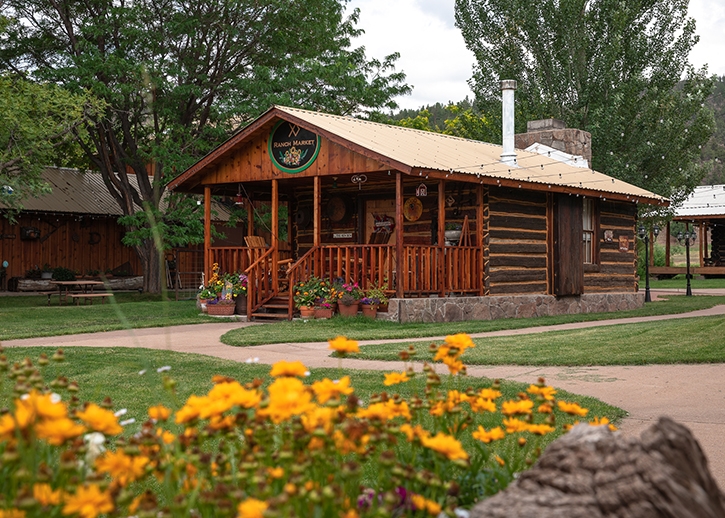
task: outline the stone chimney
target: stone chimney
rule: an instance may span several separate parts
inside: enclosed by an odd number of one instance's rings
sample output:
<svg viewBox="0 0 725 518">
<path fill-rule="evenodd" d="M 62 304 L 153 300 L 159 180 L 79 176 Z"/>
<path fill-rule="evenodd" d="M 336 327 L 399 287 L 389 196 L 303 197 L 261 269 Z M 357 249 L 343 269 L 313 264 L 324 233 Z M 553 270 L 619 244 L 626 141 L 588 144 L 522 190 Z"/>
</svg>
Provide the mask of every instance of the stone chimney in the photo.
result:
<svg viewBox="0 0 725 518">
<path fill-rule="evenodd" d="M 520 149 L 525 149 L 535 143 L 539 143 L 572 155 L 580 155 L 591 165 L 591 133 L 580 130 L 566 127 L 563 121 L 552 118 L 527 122 L 527 133 L 515 135 L 515 148 Z"/>
</svg>

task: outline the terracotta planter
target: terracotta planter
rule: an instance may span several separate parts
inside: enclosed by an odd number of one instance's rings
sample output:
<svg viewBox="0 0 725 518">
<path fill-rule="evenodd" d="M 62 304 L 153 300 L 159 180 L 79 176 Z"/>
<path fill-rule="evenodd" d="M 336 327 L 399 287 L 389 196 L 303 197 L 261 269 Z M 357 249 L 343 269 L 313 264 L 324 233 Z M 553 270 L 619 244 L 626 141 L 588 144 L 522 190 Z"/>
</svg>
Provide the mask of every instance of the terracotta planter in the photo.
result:
<svg viewBox="0 0 725 518">
<path fill-rule="evenodd" d="M 377 305 L 362 304 L 361 307 L 362 313 L 364 317 L 372 319 L 375 319 L 377 314 L 378 309 Z"/>
<path fill-rule="evenodd" d="M 235 308 L 235 304 L 207 304 L 207 314 L 214 316 L 230 316 L 234 314 Z"/>
<path fill-rule="evenodd" d="M 208 304 L 208 299 L 199 299 L 200 306 L 202 313 L 208 313 L 208 309 L 207 302 Z"/>
<path fill-rule="evenodd" d="M 359 304 L 358 303 L 350 305 L 338 304 L 338 310 L 341 316 L 346 317 L 352 317 L 356 316 L 358 312 Z"/>
<path fill-rule="evenodd" d="M 388 311 L 389 306 L 388 303 L 384 303 L 386 304 L 380 304 L 378 307 L 378 312 L 383 312 L 387 313 Z"/>
<path fill-rule="evenodd" d="M 240 295 L 236 297 L 235 302 L 235 314 L 240 315 L 247 315 L 247 298 L 246 294 L 244 295 Z"/>
<path fill-rule="evenodd" d="M 331 308 L 315 308 L 314 311 L 314 315 L 315 319 L 327 319 L 332 318 L 333 314 L 333 309 Z"/>
<path fill-rule="evenodd" d="M 300 318 L 305 319 L 310 319 L 315 318 L 315 309 L 311 307 L 305 306 L 303 306 L 299 308 L 300 314 Z"/>
</svg>

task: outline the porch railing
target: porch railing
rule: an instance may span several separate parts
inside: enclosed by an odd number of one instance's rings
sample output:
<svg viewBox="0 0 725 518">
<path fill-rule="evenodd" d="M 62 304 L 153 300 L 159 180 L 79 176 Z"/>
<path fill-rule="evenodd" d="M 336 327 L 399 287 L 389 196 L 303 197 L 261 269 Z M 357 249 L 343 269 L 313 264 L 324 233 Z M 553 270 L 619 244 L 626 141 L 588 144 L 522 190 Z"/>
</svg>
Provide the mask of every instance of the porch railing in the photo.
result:
<svg viewBox="0 0 725 518">
<path fill-rule="evenodd" d="M 428 245 L 405 245 L 403 249 L 402 273 L 397 278 L 397 282 L 402 282 L 404 294 L 418 296 L 433 294 L 447 295 L 452 293 L 461 294 L 477 294 L 481 292 L 483 273 L 483 262 L 480 248 L 471 246 L 448 246 L 444 247 Z"/>
</svg>

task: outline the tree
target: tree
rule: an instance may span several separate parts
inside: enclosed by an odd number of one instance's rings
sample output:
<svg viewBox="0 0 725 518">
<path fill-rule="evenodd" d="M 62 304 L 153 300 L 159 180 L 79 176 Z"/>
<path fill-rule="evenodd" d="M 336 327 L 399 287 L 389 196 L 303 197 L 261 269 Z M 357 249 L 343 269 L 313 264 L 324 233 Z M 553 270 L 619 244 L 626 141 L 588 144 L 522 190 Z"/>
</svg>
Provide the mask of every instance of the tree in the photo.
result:
<svg viewBox="0 0 725 518">
<path fill-rule="evenodd" d="M 704 172 L 697 162 L 700 147 L 707 141 L 712 131 L 712 115 L 703 105 L 713 86 L 704 69 L 697 71 L 688 62 L 689 52 L 697 41 L 694 20 L 687 17 L 687 0 L 540 0 L 456 0 L 456 24 L 477 61 L 471 83 L 482 113 L 500 114 L 500 79 L 517 79 L 519 87 L 517 94 L 517 130 L 524 131 L 525 120 L 553 117 L 564 120 L 567 125 L 592 132 L 593 168 L 678 201 L 685 198 L 699 182 Z"/>
<path fill-rule="evenodd" d="M 99 102 L 86 93 L 73 94 L 49 84 L 35 84 L 17 77 L 2 75 L 0 79 L 0 201 L 6 207 L 17 210 L 21 208 L 23 199 L 29 196 L 38 196 L 48 191 L 47 183 L 41 178 L 44 167 L 54 163 L 74 137 L 74 132 L 81 136 L 86 122 L 102 108 Z M 12 218 L 15 211 L 11 210 L 5 213 Z"/>
<path fill-rule="evenodd" d="M 107 187 L 119 204 L 131 229 L 129 239 L 134 245 L 144 269 L 144 289 L 157 292 L 160 288 L 159 245 L 167 246 L 170 237 L 158 223 L 162 219 L 179 222 L 179 218 L 160 214 L 159 207 L 168 181 L 275 102 L 344 114 L 357 114 L 395 106 L 392 97 L 409 92 L 402 73 L 393 72 L 396 55 L 368 62 L 362 48 L 350 49 L 350 42 L 357 34 L 358 10 L 345 18 L 342 2 L 335 0 L 117 0 L 6 0 L 3 14 L 12 21 L 0 43 L 0 62 L 8 69 L 36 80 L 57 83 L 72 93 L 87 89 L 108 104 L 103 116 L 93 119 L 89 142 L 78 139 L 95 168 L 101 172 Z M 130 182 L 129 175 L 136 175 L 138 189 Z"/>
</svg>

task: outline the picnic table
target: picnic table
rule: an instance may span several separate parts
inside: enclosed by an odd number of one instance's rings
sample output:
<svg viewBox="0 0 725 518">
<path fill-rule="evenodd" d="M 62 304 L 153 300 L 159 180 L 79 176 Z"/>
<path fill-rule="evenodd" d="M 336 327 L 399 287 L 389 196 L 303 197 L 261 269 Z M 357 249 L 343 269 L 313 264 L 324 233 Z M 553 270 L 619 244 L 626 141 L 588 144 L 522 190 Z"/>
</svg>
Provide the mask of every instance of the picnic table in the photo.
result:
<svg viewBox="0 0 725 518">
<path fill-rule="evenodd" d="M 87 302 L 91 301 L 95 298 L 101 298 L 102 302 L 108 297 L 114 295 L 109 292 L 94 292 L 94 287 L 104 285 L 103 281 L 89 280 L 75 280 L 73 281 L 52 281 L 50 282 L 58 287 L 59 304 L 63 304 L 69 298 L 75 300 L 77 306 L 81 298 Z M 57 292 L 45 292 L 48 297 L 48 305 L 50 305 L 51 296 Z"/>
</svg>

